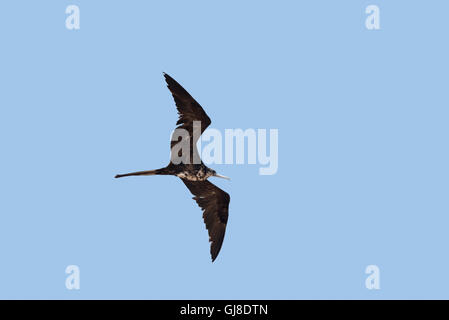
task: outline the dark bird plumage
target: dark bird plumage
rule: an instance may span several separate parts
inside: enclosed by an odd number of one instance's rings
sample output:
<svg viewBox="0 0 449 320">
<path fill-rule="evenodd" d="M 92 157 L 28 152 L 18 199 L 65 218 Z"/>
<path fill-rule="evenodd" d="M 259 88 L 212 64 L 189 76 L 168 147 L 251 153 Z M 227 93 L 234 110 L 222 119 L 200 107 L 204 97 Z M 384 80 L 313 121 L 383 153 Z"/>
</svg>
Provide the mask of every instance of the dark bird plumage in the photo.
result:
<svg viewBox="0 0 449 320">
<path fill-rule="evenodd" d="M 155 170 L 134 172 L 126 174 L 116 175 L 115 178 L 128 176 L 147 175 L 174 175 L 180 177 L 183 182 L 194 196 L 193 198 L 203 211 L 203 219 L 208 231 L 211 247 L 210 251 L 213 262 L 220 252 L 225 234 L 226 226 L 228 218 L 228 210 L 230 199 L 230 195 L 207 180 L 211 176 L 227 178 L 218 174 L 213 170 L 209 168 L 201 161 L 196 147 L 197 141 L 200 135 L 194 136 L 194 121 L 201 125 L 201 135 L 210 124 L 211 120 L 198 102 L 177 82 L 167 74 L 164 74 L 167 85 L 173 96 L 178 112 L 179 118 L 176 124 L 178 129 L 183 129 L 188 132 L 190 141 L 189 148 L 190 153 L 189 156 L 190 162 L 176 164 L 172 161 L 175 156 L 182 156 L 182 152 L 178 150 L 178 154 L 171 154 L 171 162 L 164 168 Z M 171 140 L 171 151 L 181 139 L 175 141 Z M 198 164 L 192 161 L 196 158 L 200 160 Z"/>
</svg>

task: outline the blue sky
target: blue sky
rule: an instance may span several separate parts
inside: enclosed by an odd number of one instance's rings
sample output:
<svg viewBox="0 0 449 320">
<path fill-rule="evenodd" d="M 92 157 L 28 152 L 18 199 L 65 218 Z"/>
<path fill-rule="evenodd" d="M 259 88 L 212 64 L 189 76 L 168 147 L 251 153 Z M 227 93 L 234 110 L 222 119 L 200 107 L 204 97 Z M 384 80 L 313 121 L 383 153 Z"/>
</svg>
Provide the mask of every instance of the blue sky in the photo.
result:
<svg viewBox="0 0 449 320">
<path fill-rule="evenodd" d="M 0 6 L 0 86 L 0 129 L 2 177 L 0 181 L 0 298 L 31 298 L 90 299 L 94 298 L 185 299 L 418 298 L 447 298 L 449 260 L 447 254 L 449 211 L 448 94 L 447 1 L 228 1 L 224 2 L 196 1 L 39 1 L 3 1 Z M 212 180 L 231 195 L 229 224 L 222 251 L 214 264 L 210 262 L 208 240 L 199 209 L 180 179 L 172 177 L 138 177 L 121 180 L 112 179 L 117 173 L 163 167 L 169 159 L 169 138 L 177 118 L 174 104 L 162 78 L 162 71 L 174 76 L 202 105 L 212 120 L 212 127 L 223 131 L 228 128 L 279 129 L 279 170 L 274 176 L 258 175 L 259 165 L 213 165 L 217 171 L 233 180 Z M 365 7 L 375 4 L 380 7 L 380 30 L 365 29 Z M 65 8 L 72 3 L 80 7 L 80 30 L 67 30 Z M 380 270 L 380 290 L 367 290 L 365 267 L 376 264 Z M 80 290 L 66 290 L 66 266 L 80 266 Z"/>
</svg>

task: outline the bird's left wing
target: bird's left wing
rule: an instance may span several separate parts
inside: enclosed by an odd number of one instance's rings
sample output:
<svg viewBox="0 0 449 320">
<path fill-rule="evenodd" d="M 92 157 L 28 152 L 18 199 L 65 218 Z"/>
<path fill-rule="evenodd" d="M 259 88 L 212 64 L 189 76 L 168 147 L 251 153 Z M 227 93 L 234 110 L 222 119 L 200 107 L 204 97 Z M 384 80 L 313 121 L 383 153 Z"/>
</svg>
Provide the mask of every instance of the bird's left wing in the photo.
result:
<svg viewBox="0 0 449 320">
<path fill-rule="evenodd" d="M 201 208 L 203 211 L 203 217 L 209 236 L 209 240 L 211 243 L 211 249 L 210 249 L 212 261 L 214 261 L 220 252 L 225 234 L 226 226 L 228 218 L 228 210 L 230 199 L 230 195 L 207 180 L 203 181 L 190 181 L 185 179 L 181 179 L 194 196 L 193 198 Z"/>
<path fill-rule="evenodd" d="M 174 147 L 181 141 L 181 137 L 178 136 L 178 130 L 182 129 L 187 131 L 189 136 L 190 159 L 188 161 L 194 161 L 200 158 L 196 145 L 200 135 L 194 135 L 194 127 L 195 123 L 201 127 L 200 132 L 203 133 L 210 124 L 211 120 L 201 106 L 179 83 L 166 73 L 164 75 L 168 88 L 171 92 L 175 101 L 179 117 L 179 118 L 176 124 L 177 126 L 172 136 L 170 149 L 172 153 L 170 157 L 182 157 L 182 150 L 179 150 L 177 154 L 173 154 Z"/>
<path fill-rule="evenodd" d="M 179 118 L 177 122 L 178 128 L 182 128 L 188 130 L 191 136 L 193 136 L 193 122 L 196 121 L 200 122 L 201 126 L 201 134 L 210 125 L 211 121 L 207 114 L 198 102 L 175 80 L 170 76 L 164 72 L 164 75 L 168 88 L 172 94 L 178 111 Z"/>
</svg>

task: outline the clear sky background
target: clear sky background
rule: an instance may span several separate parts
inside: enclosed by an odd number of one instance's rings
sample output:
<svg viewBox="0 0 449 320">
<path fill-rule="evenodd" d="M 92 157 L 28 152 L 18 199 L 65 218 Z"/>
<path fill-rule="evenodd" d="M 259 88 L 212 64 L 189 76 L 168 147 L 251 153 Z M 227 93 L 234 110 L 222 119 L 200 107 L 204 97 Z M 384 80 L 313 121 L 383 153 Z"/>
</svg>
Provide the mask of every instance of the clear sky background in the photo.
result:
<svg viewBox="0 0 449 320">
<path fill-rule="evenodd" d="M 448 216 L 449 210 L 448 9 L 448 1 L 316 1 L 10 1 L 0 3 L 0 165 L 0 298 L 104 298 L 197 299 L 402 298 L 449 298 Z M 136 177 L 115 181 L 114 174 L 163 167 L 169 160 L 169 137 L 177 118 L 173 101 L 161 74 L 166 71 L 186 87 L 208 112 L 214 128 L 273 128 L 279 130 L 279 170 L 275 176 L 259 176 L 259 165 L 213 165 L 218 172 L 231 177 L 231 181 L 212 179 L 231 195 L 229 224 L 222 251 L 214 263 L 210 262 L 208 238 L 199 209 L 180 179 L 172 177 Z M 65 267 L 74 264 L 81 268 L 81 289 L 69 291 L 65 286 Z M 370 31 L 365 28 L 365 7 L 371 4 L 379 5 L 381 30 Z M 374 264 L 380 267 L 380 291 L 365 288 L 365 267 Z M 81 30 L 67 30 L 65 8 L 71 4 L 80 6 Z"/>
</svg>

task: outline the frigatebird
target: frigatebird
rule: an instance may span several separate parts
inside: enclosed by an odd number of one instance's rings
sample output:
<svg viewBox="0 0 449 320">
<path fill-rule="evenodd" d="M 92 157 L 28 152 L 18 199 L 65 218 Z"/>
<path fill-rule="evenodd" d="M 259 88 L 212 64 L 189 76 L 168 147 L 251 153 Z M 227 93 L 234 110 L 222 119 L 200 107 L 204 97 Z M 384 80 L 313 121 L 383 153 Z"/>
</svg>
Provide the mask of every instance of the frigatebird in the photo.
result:
<svg viewBox="0 0 449 320">
<path fill-rule="evenodd" d="M 175 155 L 182 156 L 182 150 L 175 152 L 173 148 L 183 139 L 174 139 L 172 134 L 170 163 L 165 167 L 160 169 L 145 171 L 141 171 L 116 175 L 115 178 L 130 176 L 173 175 L 180 178 L 194 196 L 193 198 L 197 203 L 203 212 L 203 219 L 209 234 L 209 240 L 211 244 L 210 251 L 213 263 L 220 252 L 225 234 L 228 217 L 228 210 L 230 199 L 230 195 L 207 180 L 208 178 L 213 176 L 228 179 L 229 178 L 216 173 L 216 171 L 209 168 L 203 163 L 199 157 L 196 145 L 200 135 L 194 135 L 194 125 L 200 125 L 201 135 L 210 124 L 211 120 L 201 106 L 180 84 L 167 74 L 163 73 L 168 87 L 171 92 L 177 108 L 179 118 L 176 124 L 177 126 L 175 130 L 183 129 L 188 133 L 190 157 L 185 159 L 199 159 L 198 163 L 186 161 L 173 161 Z"/>
</svg>

